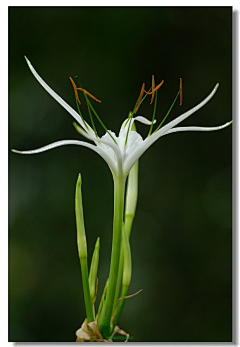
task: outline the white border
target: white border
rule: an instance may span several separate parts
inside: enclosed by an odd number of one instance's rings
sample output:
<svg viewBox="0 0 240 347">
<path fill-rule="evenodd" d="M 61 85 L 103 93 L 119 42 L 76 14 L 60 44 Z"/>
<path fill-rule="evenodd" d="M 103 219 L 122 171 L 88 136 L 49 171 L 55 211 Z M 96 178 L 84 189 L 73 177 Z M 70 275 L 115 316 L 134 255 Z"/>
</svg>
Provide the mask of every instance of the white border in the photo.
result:
<svg viewBox="0 0 240 347">
<path fill-rule="evenodd" d="M 1 52 L 1 62 L 0 66 L 1 72 L 1 80 L 6 83 L 1 83 L 1 117 L 0 136 L 1 146 L 0 155 L 1 175 L 0 180 L 1 204 L 0 208 L 1 214 L 0 218 L 1 224 L 0 234 L 1 236 L 1 248 L 0 252 L 1 256 L 1 275 L 0 310 L 1 314 L 0 319 L 0 343 L 2 347 L 14 345 L 29 346 L 41 345 L 48 346 L 58 345 L 65 346 L 71 346 L 73 343 L 8 343 L 8 320 L 7 316 L 8 308 L 8 291 L 7 287 L 8 279 L 8 236 L 7 232 L 8 228 L 7 205 L 8 197 L 8 172 L 8 122 L 7 118 L 8 110 L 8 29 L 8 6 L 33 6 L 33 2 L 28 0 L 23 2 L 15 1 L 2 1 L 0 8 L 0 22 L 1 28 L 0 32 Z M 235 28 L 235 41 L 234 60 L 235 64 L 234 69 L 234 82 L 233 86 L 235 103 L 234 109 L 236 122 L 235 123 L 234 140 L 235 148 L 233 153 L 234 167 L 234 189 L 233 193 L 235 206 L 234 211 L 235 229 L 236 233 L 233 239 L 234 243 L 236 243 L 235 264 L 236 283 L 235 287 L 236 310 L 236 317 L 233 316 L 233 323 L 236 327 L 236 334 L 237 340 L 232 343 L 148 343 L 151 344 L 156 344 L 163 347 L 181 346 L 203 346 L 207 347 L 214 346 L 240 346 L 239 333 L 240 328 L 239 315 L 240 310 L 239 303 L 239 292 L 240 288 L 239 279 L 239 263 L 240 259 L 239 252 L 239 238 L 238 234 L 239 228 L 239 215 L 240 211 L 238 202 L 239 192 L 238 178 L 239 172 L 239 142 L 238 137 L 240 133 L 239 126 L 240 122 L 236 120 L 239 115 L 239 70 L 238 66 L 239 62 L 239 6 L 236 0 L 230 3 L 226 1 L 203 1 L 196 3 L 189 1 L 174 1 L 170 0 L 166 3 L 152 0 L 148 0 L 147 6 L 233 6 L 234 12 L 234 16 L 237 21 Z M 115 1 L 98 1 L 88 0 L 87 6 L 145 6 L 146 2 L 141 0 L 129 2 L 129 0 Z M 82 3 L 78 1 L 68 1 L 68 3 L 60 1 L 51 1 L 50 6 L 78 6 Z M 35 6 L 49 6 L 49 1 L 42 0 L 40 4 L 34 3 Z M 145 345 L 145 343 L 135 343 L 135 345 Z"/>
</svg>

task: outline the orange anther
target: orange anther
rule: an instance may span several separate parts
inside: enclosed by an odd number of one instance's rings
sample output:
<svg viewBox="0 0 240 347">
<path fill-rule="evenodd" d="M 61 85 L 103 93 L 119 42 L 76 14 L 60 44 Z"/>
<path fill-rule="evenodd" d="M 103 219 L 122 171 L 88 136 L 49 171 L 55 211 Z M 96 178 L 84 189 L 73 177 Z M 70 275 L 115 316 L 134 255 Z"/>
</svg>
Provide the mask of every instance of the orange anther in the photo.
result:
<svg viewBox="0 0 240 347">
<path fill-rule="evenodd" d="M 145 83 L 143 83 L 140 93 L 138 100 L 138 104 L 136 110 L 135 109 L 135 114 L 136 114 L 140 106 L 141 102 L 145 89 Z"/>
<path fill-rule="evenodd" d="M 151 95 L 153 94 L 163 85 L 164 81 L 163 79 L 160 84 L 155 87 L 151 92 L 144 91 L 146 94 Z"/>
<path fill-rule="evenodd" d="M 155 88 L 155 82 L 154 75 L 152 75 L 152 90 L 156 89 Z M 152 95 L 150 104 L 152 104 L 152 103 L 154 99 L 155 93 L 156 92 L 152 93 Z"/>
<path fill-rule="evenodd" d="M 180 98 L 180 107 L 182 105 L 183 97 L 182 82 L 182 78 L 180 78 L 179 94 Z"/>
<path fill-rule="evenodd" d="M 82 88 L 75 88 L 78 90 L 82 91 L 90 97 L 96 101 L 100 103 L 101 103 L 101 100 L 98 99 L 91 94 L 86 90 Z"/>
<path fill-rule="evenodd" d="M 77 88 L 75 83 L 71 77 L 69 77 L 70 80 L 73 86 L 74 92 L 77 100 L 79 104 L 80 106 L 81 104 L 78 94 L 77 89 Z"/>
</svg>

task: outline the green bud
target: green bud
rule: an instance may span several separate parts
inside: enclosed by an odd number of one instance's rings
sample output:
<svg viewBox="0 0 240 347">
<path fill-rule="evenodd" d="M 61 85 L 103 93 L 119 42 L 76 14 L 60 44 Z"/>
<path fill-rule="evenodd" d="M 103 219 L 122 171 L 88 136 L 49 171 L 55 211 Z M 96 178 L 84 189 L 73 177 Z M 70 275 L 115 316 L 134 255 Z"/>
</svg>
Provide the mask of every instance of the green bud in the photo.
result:
<svg viewBox="0 0 240 347">
<path fill-rule="evenodd" d="M 81 267 L 83 287 L 85 304 L 86 311 L 88 322 L 94 321 L 94 316 L 92 300 L 90 294 L 88 276 L 87 252 L 87 245 L 85 232 L 83 212 L 81 187 L 82 183 L 81 174 L 79 174 L 76 186 L 75 201 L 75 205 L 77 232 L 77 242 L 80 261 Z"/>
<path fill-rule="evenodd" d="M 132 268 L 131 257 L 131 253 L 129 239 L 127 235 L 124 227 L 123 226 L 122 237 L 123 256 L 124 257 L 123 274 L 122 285 L 127 287 L 130 285 Z"/>
<path fill-rule="evenodd" d="M 87 246 L 85 230 L 83 213 L 82 198 L 81 186 L 82 184 L 81 174 L 79 174 L 76 186 L 76 192 L 75 196 L 76 204 L 76 214 L 77 234 L 77 240 L 79 255 L 80 259 L 82 257 L 87 257 Z"/>
<path fill-rule="evenodd" d="M 96 294 L 95 292 L 96 288 L 96 281 L 98 268 L 99 260 L 100 243 L 100 239 L 99 236 L 96 242 L 92 258 L 90 270 L 89 277 L 89 281 L 90 295 L 93 300 Z"/>
</svg>

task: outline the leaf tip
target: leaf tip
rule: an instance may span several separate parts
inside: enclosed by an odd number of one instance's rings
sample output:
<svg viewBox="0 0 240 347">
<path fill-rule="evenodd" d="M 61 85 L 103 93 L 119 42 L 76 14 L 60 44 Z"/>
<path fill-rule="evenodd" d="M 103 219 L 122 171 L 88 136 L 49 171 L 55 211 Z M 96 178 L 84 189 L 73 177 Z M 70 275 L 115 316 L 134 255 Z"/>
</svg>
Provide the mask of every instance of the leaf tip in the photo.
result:
<svg viewBox="0 0 240 347">
<path fill-rule="evenodd" d="M 96 249 L 99 249 L 100 247 L 100 237 L 98 237 L 96 243 Z"/>
<path fill-rule="evenodd" d="M 78 186 L 81 186 L 82 184 L 81 172 L 80 174 L 79 172 L 77 183 Z"/>
</svg>

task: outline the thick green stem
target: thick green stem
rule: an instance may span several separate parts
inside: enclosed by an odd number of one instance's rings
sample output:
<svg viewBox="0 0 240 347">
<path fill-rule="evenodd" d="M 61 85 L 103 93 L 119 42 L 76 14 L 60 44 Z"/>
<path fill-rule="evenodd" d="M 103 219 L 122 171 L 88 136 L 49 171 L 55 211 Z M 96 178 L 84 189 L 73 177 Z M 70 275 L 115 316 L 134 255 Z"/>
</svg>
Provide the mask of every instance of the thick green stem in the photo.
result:
<svg viewBox="0 0 240 347">
<path fill-rule="evenodd" d="M 135 215 L 138 193 L 138 168 L 139 164 L 138 161 L 137 161 L 132 168 L 129 174 L 128 180 L 126 197 L 125 212 L 125 217 L 124 226 L 126 234 L 129 240 L 130 237 L 132 225 Z M 120 257 L 119 268 L 117 283 L 114 302 L 113 309 L 113 313 L 114 313 L 118 299 L 121 282 L 123 270 L 123 266 L 124 258 L 123 249 L 121 249 L 121 253 Z M 133 129 L 134 131 L 135 127 L 133 124 Z"/>
<path fill-rule="evenodd" d="M 119 269 L 117 281 L 115 296 L 114 300 L 113 311 L 112 313 L 114 313 L 116 306 L 119 294 L 120 287 L 122 278 L 123 269 L 124 257 L 123 250 L 121 247 L 121 251 L 119 265 Z M 126 233 L 129 239 L 130 236 L 132 223 L 133 223 L 134 216 L 132 215 L 126 219 L 126 215 L 125 218 L 125 227 Z"/>
<path fill-rule="evenodd" d="M 99 320 L 99 328 L 101 333 L 104 338 L 110 336 L 111 328 L 111 320 L 116 289 L 117 280 L 118 276 L 120 255 L 122 236 L 123 218 L 124 200 L 125 178 L 121 176 L 116 176 L 118 177 L 114 177 L 114 211 L 113 232 L 112 249 L 110 269 L 106 297 Z"/>
<path fill-rule="evenodd" d="M 120 288 L 121 284 L 123 269 L 123 263 L 124 259 L 123 250 L 121 247 L 121 251 L 119 263 L 119 268 L 117 280 L 115 296 L 114 301 L 112 314 L 114 314 L 116 307 L 117 302 L 119 295 Z"/>
<path fill-rule="evenodd" d="M 126 232 L 125 227 L 123 227 L 122 238 L 122 252 L 124 261 L 123 262 L 123 268 L 122 285 L 122 289 L 120 298 L 116 309 L 113 315 L 112 322 L 113 329 L 116 324 L 122 312 L 125 302 L 125 296 L 127 295 L 129 286 L 131 281 L 132 266 L 131 257 L 131 252 L 130 247 L 129 238 Z"/>
</svg>

